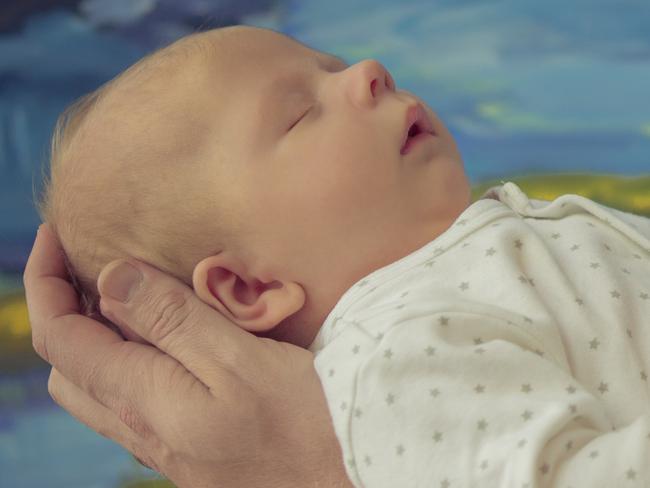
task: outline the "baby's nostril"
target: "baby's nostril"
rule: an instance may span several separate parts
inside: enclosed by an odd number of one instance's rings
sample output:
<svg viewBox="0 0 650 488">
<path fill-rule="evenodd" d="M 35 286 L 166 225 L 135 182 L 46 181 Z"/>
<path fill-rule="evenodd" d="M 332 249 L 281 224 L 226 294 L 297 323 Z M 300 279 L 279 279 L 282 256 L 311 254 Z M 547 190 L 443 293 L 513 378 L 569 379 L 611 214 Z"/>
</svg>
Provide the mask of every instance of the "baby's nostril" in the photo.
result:
<svg viewBox="0 0 650 488">
<path fill-rule="evenodd" d="M 391 91 L 395 91 L 395 82 L 389 72 L 387 72 L 386 75 L 386 85 Z"/>
<path fill-rule="evenodd" d="M 375 88 L 377 79 L 373 79 L 371 83 L 371 93 L 374 98 L 375 95 Z"/>
</svg>

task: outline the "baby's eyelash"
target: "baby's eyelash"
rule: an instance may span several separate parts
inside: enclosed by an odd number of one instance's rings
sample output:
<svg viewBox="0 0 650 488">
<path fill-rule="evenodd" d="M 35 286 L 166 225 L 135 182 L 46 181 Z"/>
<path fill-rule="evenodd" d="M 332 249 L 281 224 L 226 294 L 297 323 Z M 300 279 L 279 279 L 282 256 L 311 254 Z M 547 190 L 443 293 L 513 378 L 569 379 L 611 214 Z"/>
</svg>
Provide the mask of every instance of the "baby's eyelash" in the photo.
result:
<svg viewBox="0 0 650 488">
<path fill-rule="evenodd" d="M 307 111 L 302 114 L 291 126 L 288 130 L 289 131 L 290 131 L 304 118 L 311 109 L 311 106 Z"/>
</svg>

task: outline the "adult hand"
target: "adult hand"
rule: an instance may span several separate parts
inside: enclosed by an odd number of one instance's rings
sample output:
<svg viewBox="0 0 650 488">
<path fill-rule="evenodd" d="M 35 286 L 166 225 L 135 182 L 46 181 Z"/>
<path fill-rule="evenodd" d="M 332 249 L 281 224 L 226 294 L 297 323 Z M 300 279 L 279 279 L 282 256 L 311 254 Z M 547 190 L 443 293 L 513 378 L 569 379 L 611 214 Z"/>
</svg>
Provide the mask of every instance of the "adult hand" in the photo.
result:
<svg viewBox="0 0 650 488">
<path fill-rule="evenodd" d="M 35 351 L 53 366 L 47 387 L 54 400 L 87 426 L 118 443 L 181 488 L 222 487 L 350 487 L 320 381 L 313 366 L 313 354 L 290 344 L 257 337 L 239 328 L 196 297 L 191 288 L 148 265 L 131 259 L 112 262 L 102 270 L 98 281 L 102 313 L 121 327 L 127 327 L 151 344 L 127 341 L 97 321 L 79 314 L 78 297 L 68 280 L 58 239 L 44 224 L 39 230 L 23 275 Z M 141 276 L 124 303 L 113 298 L 126 296 L 127 260 Z"/>
</svg>

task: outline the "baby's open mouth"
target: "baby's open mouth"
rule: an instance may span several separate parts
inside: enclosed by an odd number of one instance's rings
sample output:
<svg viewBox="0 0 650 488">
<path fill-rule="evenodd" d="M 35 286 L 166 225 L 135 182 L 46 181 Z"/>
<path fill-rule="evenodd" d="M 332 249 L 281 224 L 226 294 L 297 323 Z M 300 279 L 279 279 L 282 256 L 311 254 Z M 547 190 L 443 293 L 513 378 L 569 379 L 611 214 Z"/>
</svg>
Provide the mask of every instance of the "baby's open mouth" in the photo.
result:
<svg viewBox="0 0 650 488">
<path fill-rule="evenodd" d="M 422 132 L 416 121 L 410 128 L 408 132 L 408 137 L 413 137 L 418 134 Z"/>
<path fill-rule="evenodd" d="M 406 113 L 405 122 L 405 132 L 400 152 L 402 155 L 406 154 L 415 143 L 422 139 L 435 134 L 432 123 L 421 104 L 417 103 L 417 104 L 410 106 Z"/>
</svg>

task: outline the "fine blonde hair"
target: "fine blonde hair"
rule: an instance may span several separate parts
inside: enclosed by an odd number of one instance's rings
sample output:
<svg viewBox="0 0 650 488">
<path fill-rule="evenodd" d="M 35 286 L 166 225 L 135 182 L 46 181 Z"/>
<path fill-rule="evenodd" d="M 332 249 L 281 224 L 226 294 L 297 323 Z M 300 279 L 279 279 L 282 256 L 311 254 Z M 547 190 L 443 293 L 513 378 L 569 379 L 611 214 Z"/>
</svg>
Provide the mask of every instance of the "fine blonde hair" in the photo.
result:
<svg viewBox="0 0 650 488">
<path fill-rule="evenodd" d="M 191 286 L 193 268 L 203 258 L 235 245 L 234 238 L 237 221 L 235 214 L 217 203 L 220 194 L 217 189 L 191 188 L 194 165 L 205 164 L 190 158 L 181 161 L 168 159 L 154 144 L 126 144 L 96 122 L 111 103 L 107 100 L 119 95 L 120 85 L 140 86 L 177 65 L 178 58 L 187 58 L 188 53 L 206 49 L 204 43 L 177 42 L 165 49 L 149 55 L 94 91 L 77 99 L 62 112 L 55 124 L 51 140 L 48 168 L 42 167 L 41 194 L 35 198 L 35 205 L 41 218 L 57 235 L 63 248 L 64 260 L 73 285 L 78 293 L 82 313 L 106 322 L 99 312 L 99 295 L 96 283 L 99 273 L 104 266 L 115 259 L 131 256 L 147 262 Z M 125 109 L 146 120 L 149 111 L 158 109 L 153 97 L 138 110 L 131 105 Z M 95 154 L 93 141 L 99 137 L 116 149 L 114 154 Z"/>
</svg>

